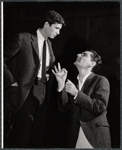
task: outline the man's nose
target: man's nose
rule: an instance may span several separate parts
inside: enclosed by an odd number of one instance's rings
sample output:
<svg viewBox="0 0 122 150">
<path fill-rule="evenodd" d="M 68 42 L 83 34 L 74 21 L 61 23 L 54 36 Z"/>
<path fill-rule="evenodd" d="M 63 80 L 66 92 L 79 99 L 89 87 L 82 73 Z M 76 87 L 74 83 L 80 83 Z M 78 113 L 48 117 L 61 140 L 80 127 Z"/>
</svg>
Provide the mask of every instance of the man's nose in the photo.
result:
<svg viewBox="0 0 122 150">
<path fill-rule="evenodd" d="M 81 54 L 77 54 L 77 57 L 81 57 Z"/>
<path fill-rule="evenodd" d="M 57 32 L 58 36 L 60 33 L 59 29 Z"/>
</svg>

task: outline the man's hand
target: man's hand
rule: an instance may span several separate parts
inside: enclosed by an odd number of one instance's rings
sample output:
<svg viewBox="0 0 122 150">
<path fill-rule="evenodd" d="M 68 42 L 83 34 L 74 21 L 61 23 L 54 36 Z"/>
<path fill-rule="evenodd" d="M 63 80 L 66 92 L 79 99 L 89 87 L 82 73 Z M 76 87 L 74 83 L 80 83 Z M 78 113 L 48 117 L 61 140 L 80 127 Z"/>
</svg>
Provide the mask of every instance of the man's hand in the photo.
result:
<svg viewBox="0 0 122 150">
<path fill-rule="evenodd" d="M 45 74 L 47 81 L 49 80 L 50 75 L 49 74 Z"/>
<path fill-rule="evenodd" d="M 66 79 L 67 77 L 67 70 L 64 68 L 61 69 L 61 66 L 59 62 L 58 64 L 58 69 L 55 65 L 54 67 L 55 71 L 53 69 L 52 71 L 55 76 L 58 83 L 58 89 L 60 89 L 60 91 L 64 88 Z"/>
<path fill-rule="evenodd" d="M 65 87 L 67 92 L 73 96 L 76 96 L 78 92 L 78 90 L 74 84 L 69 80 L 68 79 L 66 83 L 66 87 Z"/>
</svg>

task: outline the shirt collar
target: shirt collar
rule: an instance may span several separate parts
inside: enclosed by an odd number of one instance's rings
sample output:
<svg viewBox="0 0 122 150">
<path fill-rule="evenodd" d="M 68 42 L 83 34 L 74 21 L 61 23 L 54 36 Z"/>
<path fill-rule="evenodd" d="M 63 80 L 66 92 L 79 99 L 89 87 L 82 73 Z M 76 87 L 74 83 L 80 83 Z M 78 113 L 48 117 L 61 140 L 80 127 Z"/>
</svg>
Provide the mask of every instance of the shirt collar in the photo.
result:
<svg viewBox="0 0 122 150">
<path fill-rule="evenodd" d="M 38 28 L 37 30 L 37 35 L 38 39 L 42 41 L 47 40 L 47 38 L 44 38 L 40 31 L 39 30 Z"/>
</svg>

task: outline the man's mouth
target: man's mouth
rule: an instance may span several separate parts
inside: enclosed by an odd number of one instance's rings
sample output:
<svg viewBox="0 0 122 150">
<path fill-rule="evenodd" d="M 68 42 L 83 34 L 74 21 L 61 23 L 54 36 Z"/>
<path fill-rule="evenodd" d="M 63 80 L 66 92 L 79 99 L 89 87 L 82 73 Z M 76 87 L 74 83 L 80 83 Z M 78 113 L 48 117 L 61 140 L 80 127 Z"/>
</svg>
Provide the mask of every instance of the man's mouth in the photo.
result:
<svg viewBox="0 0 122 150">
<path fill-rule="evenodd" d="M 80 61 L 80 58 L 76 58 L 76 61 Z"/>
</svg>

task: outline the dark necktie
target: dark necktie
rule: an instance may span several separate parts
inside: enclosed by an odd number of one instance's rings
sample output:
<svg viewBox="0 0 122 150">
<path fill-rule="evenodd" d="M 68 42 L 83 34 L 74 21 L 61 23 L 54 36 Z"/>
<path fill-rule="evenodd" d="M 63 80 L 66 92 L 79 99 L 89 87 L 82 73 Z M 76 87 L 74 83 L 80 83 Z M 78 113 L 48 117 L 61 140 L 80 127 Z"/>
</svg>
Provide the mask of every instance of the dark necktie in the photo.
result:
<svg viewBox="0 0 122 150">
<path fill-rule="evenodd" d="M 45 82 L 45 78 L 46 68 L 46 40 L 44 40 L 43 49 L 42 63 L 42 82 Z"/>
</svg>

